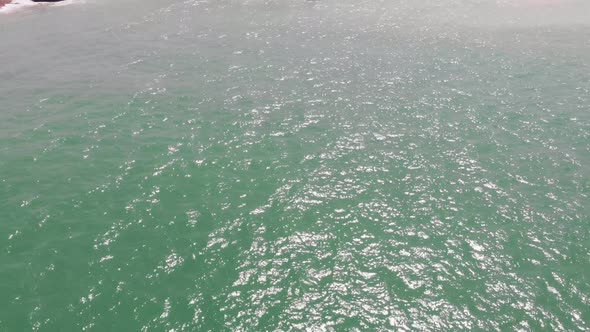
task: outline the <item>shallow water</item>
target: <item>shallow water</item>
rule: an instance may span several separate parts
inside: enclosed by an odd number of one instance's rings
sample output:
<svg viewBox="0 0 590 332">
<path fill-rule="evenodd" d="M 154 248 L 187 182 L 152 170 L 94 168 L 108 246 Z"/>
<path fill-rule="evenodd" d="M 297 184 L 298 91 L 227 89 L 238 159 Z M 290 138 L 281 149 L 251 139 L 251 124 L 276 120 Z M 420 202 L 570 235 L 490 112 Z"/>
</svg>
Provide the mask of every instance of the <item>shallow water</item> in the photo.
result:
<svg viewBox="0 0 590 332">
<path fill-rule="evenodd" d="M 411 330 L 590 330 L 590 92 L 590 5 L 584 1 L 360 1 L 246 1 L 89 1 L 63 6 L 37 6 L 0 14 L 0 309 L 0 330 L 92 331 Z"/>
</svg>

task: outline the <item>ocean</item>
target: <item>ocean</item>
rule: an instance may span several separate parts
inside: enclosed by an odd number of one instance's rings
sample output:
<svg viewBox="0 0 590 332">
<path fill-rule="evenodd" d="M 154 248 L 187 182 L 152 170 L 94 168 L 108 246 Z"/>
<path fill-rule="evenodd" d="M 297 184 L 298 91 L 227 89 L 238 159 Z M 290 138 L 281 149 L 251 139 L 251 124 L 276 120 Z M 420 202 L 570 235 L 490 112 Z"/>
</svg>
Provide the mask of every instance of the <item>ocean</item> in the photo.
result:
<svg viewBox="0 0 590 332">
<path fill-rule="evenodd" d="M 590 2 L 571 0 L 386 0 L 86 0 L 54 5 L 24 3 L 0 8 L 0 331 L 588 331 L 590 327 Z"/>
</svg>

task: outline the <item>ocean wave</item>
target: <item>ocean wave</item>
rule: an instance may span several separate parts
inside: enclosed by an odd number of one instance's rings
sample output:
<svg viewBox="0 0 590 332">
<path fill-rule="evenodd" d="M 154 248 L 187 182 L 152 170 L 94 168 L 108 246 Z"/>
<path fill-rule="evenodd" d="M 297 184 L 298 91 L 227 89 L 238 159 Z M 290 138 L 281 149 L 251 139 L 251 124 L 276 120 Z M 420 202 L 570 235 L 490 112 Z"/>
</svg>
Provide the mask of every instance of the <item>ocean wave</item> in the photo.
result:
<svg viewBox="0 0 590 332">
<path fill-rule="evenodd" d="M 77 4 L 85 2 L 85 0 L 66 0 L 58 2 L 34 2 L 30 0 L 15 0 L 1 7 L 0 8 L 0 14 L 12 13 L 25 10 L 41 7 L 53 7 L 64 6 L 73 4 Z"/>
</svg>

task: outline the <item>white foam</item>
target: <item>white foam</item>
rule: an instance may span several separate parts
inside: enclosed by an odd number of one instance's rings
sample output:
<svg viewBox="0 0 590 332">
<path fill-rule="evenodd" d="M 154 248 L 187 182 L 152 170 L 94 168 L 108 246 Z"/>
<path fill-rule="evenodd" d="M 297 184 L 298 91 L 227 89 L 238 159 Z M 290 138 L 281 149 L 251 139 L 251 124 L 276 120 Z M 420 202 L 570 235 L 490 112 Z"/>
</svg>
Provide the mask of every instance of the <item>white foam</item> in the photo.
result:
<svg viewBox="0 0 590 332">
<path fill-rule="evenodd" d="M 0 8 L 0 13 L 9 13 L 17 11 L 36 5 L 37 4 L 33 2 L 28 0 L 17 0 L 7 4 Z"/>
<path fill-rule="evenodd" d="M 0 14 L 14 13 L 15 12 L 32 9 L 39 7 L 55 7 L 69 5 L 77 3 L 82 3 L 86 0 L 63 0 L 65 1 L 50 3 L 52 2 L 34 2 L 30 0 L 13 0 L 12 2 L 7 4 L 0 8 Z"/>
</svg>

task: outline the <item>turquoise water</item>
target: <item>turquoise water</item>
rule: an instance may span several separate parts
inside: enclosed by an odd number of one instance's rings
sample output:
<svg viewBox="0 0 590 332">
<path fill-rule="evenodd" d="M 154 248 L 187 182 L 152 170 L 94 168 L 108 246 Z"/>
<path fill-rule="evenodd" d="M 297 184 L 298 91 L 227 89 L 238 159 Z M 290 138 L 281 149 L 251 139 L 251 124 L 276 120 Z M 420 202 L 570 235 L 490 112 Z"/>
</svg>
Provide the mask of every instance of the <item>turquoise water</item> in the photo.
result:
<svg viewBox="0 0 590 332">
<path fill-rule="evenodd" d="M 0 331 L 437 331 L 441 330 L 572 331 L 590 329 L 590 27 L 590 3 L 569 1 L 556 4 L 468 1 L 277 1 L 128 1 L 80 2 L 60 7 L 33 7 L 0 16 Z"/>
</svg>

